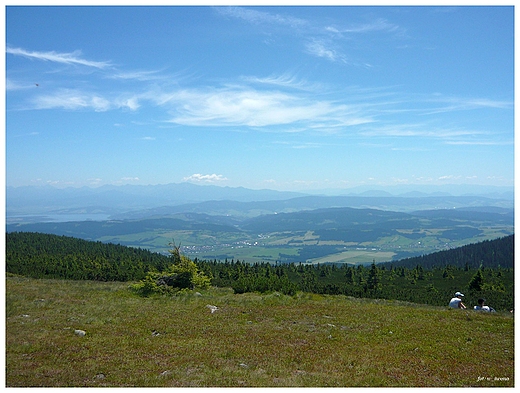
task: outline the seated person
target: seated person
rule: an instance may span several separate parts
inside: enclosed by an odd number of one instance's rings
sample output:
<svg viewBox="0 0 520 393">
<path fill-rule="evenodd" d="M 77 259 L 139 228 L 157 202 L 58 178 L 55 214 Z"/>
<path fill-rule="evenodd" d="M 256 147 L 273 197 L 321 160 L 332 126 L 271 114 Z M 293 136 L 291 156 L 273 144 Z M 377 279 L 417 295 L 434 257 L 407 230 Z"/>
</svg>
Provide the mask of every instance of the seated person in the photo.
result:
<svg viewBox="0 0 520 393">
<path fill-rule="evenodd" d="M 478 300 L 478 305 L 476 306 L 474 306 L 474 310 L 481 311 L 491 312 L 495 312 L 496 311 L 492 308 L 488 306 L 484 305 L 485 301 L 486 300 L 481 298 L 479 299 Z"/>
<path fill-rule="evenodd" d="M 455 293 L 455 297 L 450 300 L 449 307 L 454 308 L 466 309 L 466 307 L 462 302 L 462 297 L 465 295 L 461 294 L 463 293 L 457 292 Z"/>
</svg>

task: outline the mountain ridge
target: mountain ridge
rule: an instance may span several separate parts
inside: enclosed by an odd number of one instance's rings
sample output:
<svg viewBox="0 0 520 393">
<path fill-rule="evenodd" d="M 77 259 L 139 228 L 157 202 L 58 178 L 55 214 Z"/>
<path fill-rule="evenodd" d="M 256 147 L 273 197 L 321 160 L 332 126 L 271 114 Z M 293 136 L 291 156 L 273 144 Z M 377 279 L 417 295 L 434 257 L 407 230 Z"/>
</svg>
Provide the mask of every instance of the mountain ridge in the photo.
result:
<svg viewBox="0 0 520 393">
<path fill-rule="evenodd" d="M 514 200 L 493 198 L 481 196 L 365 196 L 355 195 L 344 196 L 302 195 L 289 193 L 273 194 L 268 190 L 259 195 L 254 189 L 246 192 L 249 196 L 234 194 L 236 198 L 232 200 L 233 194 L 226 194 L 227 190 L 216 189 L 220 192 L 220 199 L 207 199 L 215 196 L 206 194 L 196 197 L 200 200 L 184 202 L 189 199 L 186 194 L 175 197 L 140 195 L 130 197 L 117 188 L 112 191 L 93 194 L 91 188 L 77 195 L 75 190 L 67 190 L 58 196 L 53 189 L 49 194 L 27 193 L 25 189 L 7 190 L 6 209 L 8 223 L 16 216 L 28 216 L 80 214 L 105 214 L 105 218 L 120 219 L 134 219 L 162 215 L 169 215 L 184 212 L 196 212 L 217 215 L 236 215 L 240 217 L 249 217 L 265 214 L 337 207 L 372 208 L 386 210 L 410 212 L 416 210 L 481 207 L 486 206 L 492 208 L 514 208 Z M 189 193 L 205 191 L 204 188 L 194 188 Z M 35 217 L 32 221 L 37 220 L 42 217 Z"/>
</svg>

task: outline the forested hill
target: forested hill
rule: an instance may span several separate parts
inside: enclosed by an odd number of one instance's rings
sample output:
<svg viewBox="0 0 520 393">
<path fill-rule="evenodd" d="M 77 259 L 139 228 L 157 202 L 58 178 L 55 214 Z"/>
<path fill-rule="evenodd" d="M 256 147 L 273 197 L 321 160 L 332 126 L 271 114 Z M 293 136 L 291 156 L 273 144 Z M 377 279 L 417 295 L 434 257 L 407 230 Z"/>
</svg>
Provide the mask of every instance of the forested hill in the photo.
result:
<svg viewBox="0 0 520 393">
<path fill-rule="evenodd" d="M 508 236 L 493 240 L 488 240 L 481 242 L 464 246 L 450 250 L 441 251 L 417 257 L 403 259 L 396 261 L 379 264 L 381 266 L 388 266 L 414 268 L 420 266 L 426 269 L 430 269 L 434 267 L 442 267 L 449 265 L 460 268 L 467 268 L 478 269 L 479 267 L 490 268 L 498 268 L 496 267 L 510 268 L 514 268 L 514 235 Z"/>
<path fill-rule="evenodd" d="M 236 293 L 277 291 L 291 295 L 298 291 L 368 298 L 377 298 L 399 300 L 442 306 L 457 291 L 467 291 L 465 300 L 474 305 L 479 297 L 484 297 L 497 310 L 509 310 L 514 307 L 513 236 L 509 237 L 463 247 L 435 256 L 435 268 L 421 267 L 419 258 L 402 262 L 415 267 L 395 266 L 398 262 L 393 262 L 387 266 L 372 264 L 370 268 L 363 266 L 320 264 L 280 264 L 258 263 L 250 264 L 245 261 L 194 260 L 195 264 L 211 279 L 211 285 L 219 287 L 231 287 Z M 6 272 L 36 278 L 49 278 L 108 281 L 137 281 L 145 279 L 148 272 L 165 272 L 172 262 L 170 257 L 142 249 L 63 236 L 26 232 L 6 233 Z M 478 268 L 469 267 L 475 263 L 479 264 Z M 490 267 L 487 261 L 491 261 L 496 264 Z"/>
<path fill-rule="evenodd" d="M 6 272 L 37 278 L 55 278 L 79 280 L 118 281 L 128 281 L 139 280 L 145 277 L 146 273 L 151 270 L 162 271 L 170 262 L 167 256 L 142 249 L 85 240 L 71 237 L 29 232 L 6 233 Z"/>
<path fill-rule="evenodd" d="M 72 237 L 30 232 L 13 232 L 6 234 L 6 266 L 7 272 L 35 277 L 45 277 L 75 279 L 87 279 L 109 281 L 128 281 L 142 279 L 149 270 L 163 270 L 170 262 L 167 256 L 142 249 L 107 243 L 88 241 Z M 514 268 L 514 235 L 497 239 L 468 245 L 458 248 L 381 264 L 379 266 L 388 266 L 414 268 L 420 266 L 425 269 L 436 267 L 452 266 L 458 268 Z"/>
</svg>

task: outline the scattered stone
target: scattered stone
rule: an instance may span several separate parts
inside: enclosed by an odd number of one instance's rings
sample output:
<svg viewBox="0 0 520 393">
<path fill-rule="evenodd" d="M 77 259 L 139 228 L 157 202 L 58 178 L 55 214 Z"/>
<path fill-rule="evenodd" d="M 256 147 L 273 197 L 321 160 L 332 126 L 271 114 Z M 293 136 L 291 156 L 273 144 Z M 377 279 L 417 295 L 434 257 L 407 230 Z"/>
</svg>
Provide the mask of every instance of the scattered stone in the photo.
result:
<svg viewBox="0 0 520 393">
<path fill-rule="evenodd" d="M 155 336 L 153 337 L 158 336 L 161 334 L 157 331 L 155 330 L 154 330 L 152 332 L 152 336 Z"/>
<path fill-rule="evenodd" d="M 98 374 L 94 377 L 97 379 L 101 379 L 99 380 L 105 379 L 106 376 L 102 373 Z"/>
<path fill-rule="evenodd" d="M 75 332 L 74 333 L 77 335 L 82 337 L 86 335 L 86 332 L 82 330 L 77 329 L 73 331 Z"/>
<path fill-rule="evenodd" d="M 167 370 L 163 371 L 161 374 L 160 372 L 160 376 L 165 376 L 171 373 L 171 372 L 170 370 Z"/>
<path fill-rule="evenodd" d="M 240 363 L 239 366 L 245 368 L 249 367 L 248 366 L 248 365 L 244 363 Z"/>
<path fill-rule="evenodd" d="M 30 316 L 27 314 L 22 314 L 22 317 L 27 318 Z"/>
<path fill-rule="evenodd" d="M 203 295 L 199 292 L 195 292 L 194 296 L 195 294 L 195 296 L 199 296 L 199 297 Z"/>
<path fill-rule="evenodd" d="M 210 309 L 211 313 L 213 313 L 218 310 L 218 307 L 213 305 L 206 305 L 206 307 Z"/>
</svg>

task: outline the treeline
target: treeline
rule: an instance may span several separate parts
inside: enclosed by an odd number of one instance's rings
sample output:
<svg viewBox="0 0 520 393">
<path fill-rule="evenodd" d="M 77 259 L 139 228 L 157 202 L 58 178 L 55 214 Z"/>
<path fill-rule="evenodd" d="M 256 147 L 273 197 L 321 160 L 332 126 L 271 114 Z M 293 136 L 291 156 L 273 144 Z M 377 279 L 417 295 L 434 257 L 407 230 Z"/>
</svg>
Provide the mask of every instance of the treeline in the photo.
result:
<svg viewBox="0 0 520 393">
<path fill-rule="evenodd" d="M 162 271 L 168 266 L 170 262 L 167 256 L 138 248 L 134 248 L 118 245 L 84 240 L 71 237 L 29 232 L 14 232 L 6 234 L 6 272 L 36 278 L 56 278 L 78 280 L 116 281 L 131 281 L 143 279 L 149 271 Z"/>
<path fill-rule="evenodd" d="M 477 243 L 464 246 L 449 250 L 441 251 L 421 256 L 402 259 L 398 261 L 386 262 L 387 265 L 408 267 L 413 268 L 418 265 L 428 269 L 436 267 L 441 267 L 449 264 L 459 267 L 467 267 L 476 269 L 482 266 L 492 268 L 499 267 L 514 268 L 514 235 L 508 236 L 493 240 L 487 240 Z"/>
<path fill-rule="evenodd" d="M 232 287 L 235 293 L 277 291 L 290 295 L 300 291 L 323 294 L 396 300 L 440 306 L 446 305 L 457 290 L 466 294 L 465 301 L 468 306 L 476 305 L 478 298 L 484 297 L 490 305 L 497 310 L 509 310 L 514 308 L 514 268 L 489 268 L 483 267 L 478 269 L 462 268 L 450 265 L 428 269 L 418 266 L 411 269 L 406 267 L 380 266 L 373 264 L 368 266 L 360 265 L 355 266 L 327 264 L 318 265 L 302 264 L 284 264 L 272 265 L 268 263 L 249 264 L 238 261 L 195 261 L 204 273 L 212 278 L 212 285 L 222 287 Z"/>
<path fill-rule="evenodd" d="M 299 291 L 325 294 L 390 299 L 442 306 L 446 305 L 456 291 L 463 291 L 466 295 L 465 301 L 469 307 L 475 305 L 479 297 L 484 297 L 491 306 L 498 310 L 513 309 L 514 302 L 513 235 L 504 238 L 463 247 L 438 254 L 434 259 L 438 262 L 428 267 L 419 263 L 425 256 L 415 260 L 416 264 L 409 260 L 402 264 L 398 262 L 355 266 L 327 264 L 315 265 L 298 263 L 282 264 L 257 263 L 250 264 L 243 261 L 193 260 L 198 269 L 211 280 L 211 285 L 221 287 L 232 287 L 235 293 L 276 291 L 291 295 Z M 6 271 L 10 273 L 37 278 L 59 278 L 79 280 L 120 281 L 139 281 L 151 276 L 147 273 L 168 271 L 173 263 L 171 257 L 141 249 L 62 236 L 23 232 L 6 233 Z"/>
</svg>

